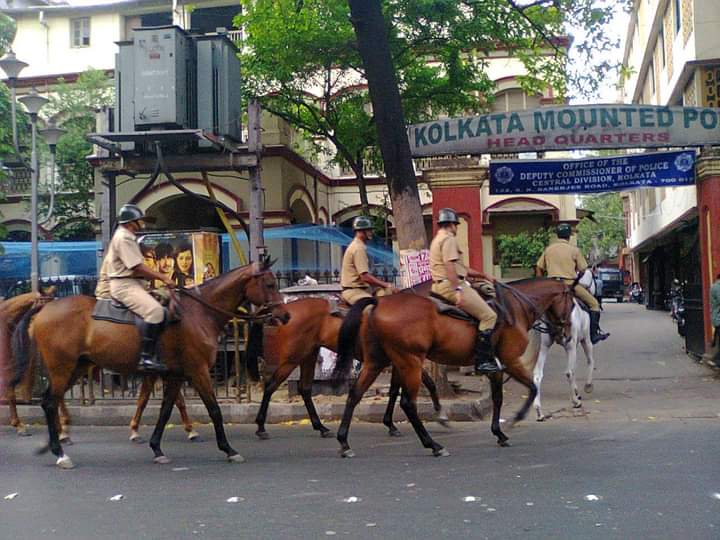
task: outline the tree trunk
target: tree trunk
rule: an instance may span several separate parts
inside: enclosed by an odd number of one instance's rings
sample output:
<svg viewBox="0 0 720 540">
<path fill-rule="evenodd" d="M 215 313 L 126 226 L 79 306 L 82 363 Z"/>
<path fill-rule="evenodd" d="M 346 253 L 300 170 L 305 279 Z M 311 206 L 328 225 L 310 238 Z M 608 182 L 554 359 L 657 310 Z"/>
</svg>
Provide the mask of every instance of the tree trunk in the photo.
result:
<svg viewBox="0 0 720 540">
<path fill-rule="evenodd" d="M 351 19 L 356 35 L 360 55 L 364 63 L 385 172 L 391 199 L 400 250 L 409 249 L 421 250 L 428 246 L 415 173 L 413 166 L 398 86 L 388 42 L 388 38 L 380 0 L 349 0 Z"/>
<path fill-rule="evenodd" d="M 390 194 L 398 241 L 400 250 L 423 250 L 428 246 L 417 184 L 405 123 L 400 94 L 390 52 L 387 33 L 380 0 L 348 0 L 351 12 L 351 21 L 354 27 L 359 51 L 365 68 L 386 178 Z M 454 393 L 447 379 L 445 369 L 433 363 L 430 368 L 441 397 L 452 397 Z"/>
<path fill-rule="evenodd" d="M 356 179 L 358 186 L 362 210 L 363 215 L 370 216 L 370 210 L 367 192 L 367 187 L 364 174 L 364 161 L 362 155 L 358 154 L 354 164 L 351 163 L 351 167 L 356 175 Z"/>
</svg>

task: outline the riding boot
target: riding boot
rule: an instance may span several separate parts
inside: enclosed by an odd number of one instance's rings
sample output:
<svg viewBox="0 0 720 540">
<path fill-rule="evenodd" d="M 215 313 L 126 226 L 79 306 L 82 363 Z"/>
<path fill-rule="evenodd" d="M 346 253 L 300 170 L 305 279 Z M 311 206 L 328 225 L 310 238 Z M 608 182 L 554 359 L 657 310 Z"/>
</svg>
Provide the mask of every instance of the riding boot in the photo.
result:
<svg viewBox="0 0 720 540">
<path fill-rule="evenodd" d="M 474 350 L 475 372 L 479 374 L 490 374 L 502 371 L 502 369 L 495 360 L 494 353 L 494 349 L 491 342 L 492 330 L 479 331 L 476 338 Z"/>
<path fill-rule="evenodd" d="M 168 371 L 168 367 L 157 358 L 157 341 L 163 324 L 159 323 L 155 324 L 142 321 L 141 330 L 141 352 L 140 359 L 138 363 L 138 371 L 145 373 L 164 373 Z"/>
<path fill-rule="evenodd" d="M 610 334 L 605 332 L 601 331 L 599 326 L 600 312 L 592 311 L 590 313 L 590 338 L 593 345 L 599 342 L 608 338 Z"/>
</svg>

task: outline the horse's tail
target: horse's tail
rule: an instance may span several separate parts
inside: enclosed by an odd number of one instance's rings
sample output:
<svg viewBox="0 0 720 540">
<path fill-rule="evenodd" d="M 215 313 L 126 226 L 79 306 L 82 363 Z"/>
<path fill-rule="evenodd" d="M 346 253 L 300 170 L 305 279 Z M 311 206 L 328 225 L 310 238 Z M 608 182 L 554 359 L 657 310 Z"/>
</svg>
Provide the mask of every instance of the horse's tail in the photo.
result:
<svg viewBox="0 0 720 540">
<path fill-rule="evenodd" d="M 29 333 L 29 327 L 33 316 L 44 307 L 45 303 L 36 303 L 26 312 L 18 322 L 12 335 L 11 346 L 11 354 L 14 359 L 14 365 L 10 379 L 9 386 L 14 387 L 20 382 L 31 363 L 33 356 L 32 345 Z"/>
<path fill-rule="evenodd" d="M 364 309 L 368 306 L 377 305 L 377 298 L 362 298 L 355 303 L 345 317 L 339 331 L 338 340 L 337 358 L 333 375 L 333 379 L 337 382 L 344 380 L 347 376 L 349 372 L 355 352 L 359 330 L 362 321 Z"/>
<path fill-rule="evenodd" d="M 249 377 L 254 381 L 260 381 L 259 358 L 264 354 L 264 327 L 262 323 L 250 323 L 248 334 L 248 340 L 246 350 L 246 366 Z"/>
</svg>

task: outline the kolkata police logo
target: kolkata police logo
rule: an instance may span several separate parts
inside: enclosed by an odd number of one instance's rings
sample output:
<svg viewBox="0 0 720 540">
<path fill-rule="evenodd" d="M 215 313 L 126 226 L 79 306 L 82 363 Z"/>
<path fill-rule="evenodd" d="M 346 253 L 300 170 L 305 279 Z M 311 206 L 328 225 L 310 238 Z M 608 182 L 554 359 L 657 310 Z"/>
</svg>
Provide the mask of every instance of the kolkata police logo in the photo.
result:
<svg viewBox="0 0 720 540">
<path fill-rule="evenodd" d="M 495 179 L 501 184 L 507 184 L 511 182 L 514 176 L 514 174 L 511 168 L 506 166 L 502 166 L 504 167 L 499 167 L 496 171 L 495 175 Z"/>
<path fill-rule="evenodd" d="M 694 162 L 693 155 L 688 153 L 684 153 L 676 157 L 674 164 L 677 169 L 682 172 L 687 172 L 693 168 Z"/>
</svg>

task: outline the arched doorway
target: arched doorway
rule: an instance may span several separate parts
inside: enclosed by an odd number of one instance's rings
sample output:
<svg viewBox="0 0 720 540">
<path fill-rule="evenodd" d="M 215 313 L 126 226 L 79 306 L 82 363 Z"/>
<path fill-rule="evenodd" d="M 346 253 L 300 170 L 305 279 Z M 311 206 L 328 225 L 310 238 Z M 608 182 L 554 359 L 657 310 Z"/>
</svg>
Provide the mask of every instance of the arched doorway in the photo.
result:
<svg viewBox="0 0 720 540">
<path fill-rule="evenodd" d="M 205 197 L 193 197 L 183 194 L 179 194 L 161 200 L 153 204 L 147 209 L 146 214 L 156 220 L 152 228 L 159 230 L 185 230 L 212 229 L 223 230 L 223 225 L 211 201 Z"/>
<path fill-rule="evenodd" d="M 321 249 L 318 241 L 313 239 L 309 233 L 307 239 L 293 238 L 289 240 L 290 245 L 291 263 L 293 270 L 314 270 L 320 268 L 325 257 L 323 255 L 326 250 Z M 291 225 L 314 225 L 314 213 L 307 196 L 304 191 L 297 190 L 291 195 L 289 205 L 290 219 Z"/>
</svg>

